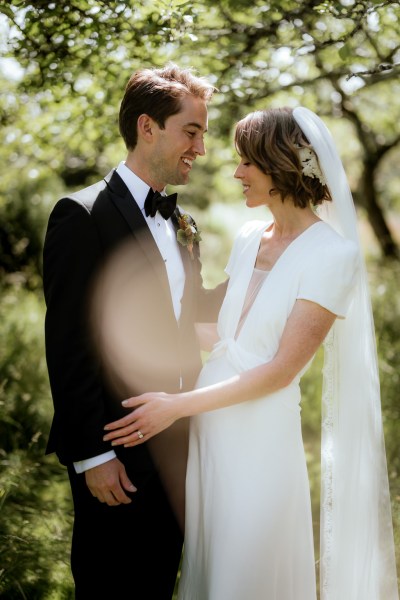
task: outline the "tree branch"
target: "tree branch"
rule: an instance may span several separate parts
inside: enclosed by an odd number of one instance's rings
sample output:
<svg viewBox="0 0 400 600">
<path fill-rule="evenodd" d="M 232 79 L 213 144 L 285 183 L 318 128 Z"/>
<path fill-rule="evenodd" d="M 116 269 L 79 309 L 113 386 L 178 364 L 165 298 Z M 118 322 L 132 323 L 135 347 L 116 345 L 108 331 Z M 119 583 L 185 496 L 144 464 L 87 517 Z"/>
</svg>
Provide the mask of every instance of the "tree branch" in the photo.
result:
<svg viewBox="0 0 400 600">
<path fill-rule="evenodd" d="M 394 71 L 394 75 L 396 74 L 399 67 L 400 67 L 400 63 L 393 63 L 391 64 L 380 64 L 373 68 L 363 71 L 354 72 L 347 75 L 346 79 L 349 80 L 354 77 L 360 77 L 362 78 L 379 74 L 390 71 Z M 380 77 L 378 81 L 382 81 L 382 77 Z"/>
</svg>

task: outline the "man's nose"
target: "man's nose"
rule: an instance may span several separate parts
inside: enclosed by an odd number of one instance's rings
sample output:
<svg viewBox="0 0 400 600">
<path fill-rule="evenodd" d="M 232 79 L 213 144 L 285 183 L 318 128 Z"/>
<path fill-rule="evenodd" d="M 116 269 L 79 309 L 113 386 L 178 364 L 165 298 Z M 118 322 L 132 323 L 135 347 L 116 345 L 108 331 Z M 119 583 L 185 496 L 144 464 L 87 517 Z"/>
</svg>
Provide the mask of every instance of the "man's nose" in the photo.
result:
<svg viewBox="0 0 400 600">
<path fill-rule="evenodd" d="M 202 139 L 197 139 L 194 144 L 193 149 L 197 155 L 204 156 L 206 153 L 205 143 L 203 139 L 201 138 Z"/>
</svg>

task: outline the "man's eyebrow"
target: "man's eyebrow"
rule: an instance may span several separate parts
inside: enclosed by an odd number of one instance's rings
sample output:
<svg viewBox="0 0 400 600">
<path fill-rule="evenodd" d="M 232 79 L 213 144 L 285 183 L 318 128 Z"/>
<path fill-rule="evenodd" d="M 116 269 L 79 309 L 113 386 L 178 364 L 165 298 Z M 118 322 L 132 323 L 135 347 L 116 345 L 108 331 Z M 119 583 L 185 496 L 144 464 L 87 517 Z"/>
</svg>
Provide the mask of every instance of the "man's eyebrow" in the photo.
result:
<svg viewBox="0 0 400 600">
<path fill-rule="evenodd" d="M 186 127 L 194 127 L 199 130 L 204 131 L 205 134 L 208 130 L 207 128 L 203 130 L 203 127 L 199 124 L 195 122 L 190 122 L 183 125 Z"/>
</svg>

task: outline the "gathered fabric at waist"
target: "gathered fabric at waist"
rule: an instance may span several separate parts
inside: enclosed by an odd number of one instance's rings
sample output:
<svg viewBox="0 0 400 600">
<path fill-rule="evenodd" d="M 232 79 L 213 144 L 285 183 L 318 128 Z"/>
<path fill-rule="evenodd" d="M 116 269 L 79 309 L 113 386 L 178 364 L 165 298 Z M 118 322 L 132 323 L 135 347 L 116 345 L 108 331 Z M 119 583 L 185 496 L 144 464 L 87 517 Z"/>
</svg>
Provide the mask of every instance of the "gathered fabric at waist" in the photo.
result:
<svg viewBox="0 0 400 600">
<path fill-rule="evenodd" d="M 208 359 L 209 362 L 219 358 L 224 355 L 225 355 L 233 367 L 237 372 L 242 372 L 253 368 L 270 361 L 274 356 L 261 356 L 244 348 L 238 341 L 233 338 L 225 338 L 216 343 Z"/>
<path fill-rule="evenodd" d="M 274 357 L 261 356 L 249 351 L 242 346 L 234 338 L 225 338 L 216 344 L 201 372 L 196 385 L 197 388 L 204 387 L 232 377 L 237 374 L 250 370 L 271 361 Z M 299 404 L 301 399 L 300 387 L 299 386 L 300 378 L 298 375 L 288 386 L 267 395 L 268 402 L 275 398 L 289 406 L 297 412 L 300 410 Z"/>
</svg>

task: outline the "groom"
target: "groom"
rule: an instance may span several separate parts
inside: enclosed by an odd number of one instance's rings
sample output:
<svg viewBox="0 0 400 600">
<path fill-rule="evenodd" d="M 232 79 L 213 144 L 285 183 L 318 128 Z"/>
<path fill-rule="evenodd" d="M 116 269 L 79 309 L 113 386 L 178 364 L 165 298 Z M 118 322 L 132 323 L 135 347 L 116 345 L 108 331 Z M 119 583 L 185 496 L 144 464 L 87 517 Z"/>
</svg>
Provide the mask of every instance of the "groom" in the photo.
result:
<svg viewBox="0 0 400 600">
<path fill-rule="evenodd" d="M 164 198 L 164 186 L 186 184 L 195 159 L 205 154 L 204 135 L 207 130 L 207 104 L 215 89 L 203 79 L 172 64 L 160 69 L 144 69 L 134 73 L 127 84 L 119 115 L 120 132 L 128 150 L 127 159 L 100 182 L 58 201 L 50 216 L 44 247 L 43 278 L 47 308 L 45 329 L 47 362 L 55 411 L 47 451 L 56 452 L 60 462 L 68 467 L 75 512 L 71 559 L 77 599 L 148 598 L 171 600 L 182 548 L 181 520 L 187 430 L 182 427 L 137 448 L 113 449 L 103 439 L 105 424 L 122 416 L 121 399 L 156 388 L 169 393 L 192 388 L 201 365 L 193 322 L 215 320 L 225 291 L 224 285 L 207 292 L 202 286 L 195 224 L 186 216 L 191 225 L 187 247 L 177 242 L 177 232 L 183 225 L 175 197 Z"/>
</svg>

